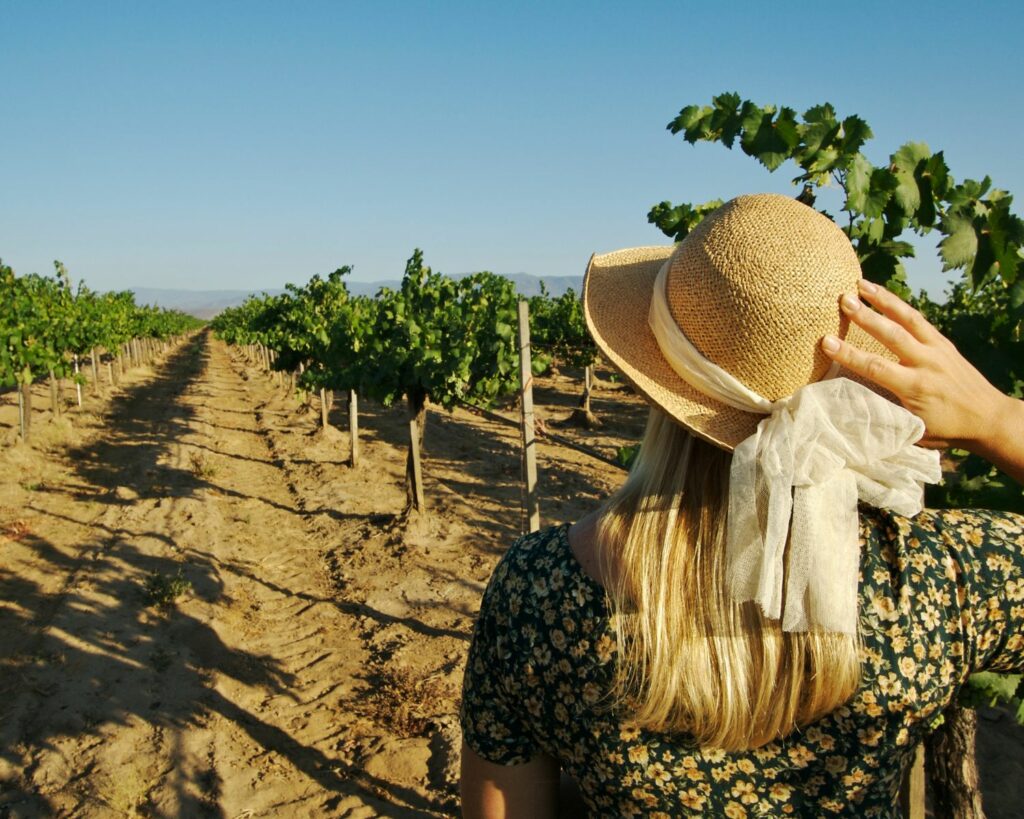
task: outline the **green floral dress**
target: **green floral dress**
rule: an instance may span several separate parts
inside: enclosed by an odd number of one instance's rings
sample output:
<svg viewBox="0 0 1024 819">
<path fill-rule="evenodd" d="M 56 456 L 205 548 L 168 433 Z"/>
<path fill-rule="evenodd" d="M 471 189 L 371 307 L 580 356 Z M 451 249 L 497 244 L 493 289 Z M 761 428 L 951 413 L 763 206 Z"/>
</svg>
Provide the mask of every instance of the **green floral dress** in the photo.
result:
<svg viewBox="0 0 1024 819">
<path fill-rule="evenodd" d="M 923 734 L 971 672 L 986 669 L 1019 673 L 1024 665 L 1024 517 L 983 511 L 926 511 L 911 520 L 864 507 L 861 514 L 860 632 L 863 644 L 862 685 L 848 703 L 813 725 L 753 751 L 734 753 L 694 745 L 686 735 L 658 733 L 639 728 L 625 715 L 600 707 L 610 686 L 615 653 L 604 589 L 584 573 L 569 548 L 567 524 L 518 539 L 496 568 L 484 596 L 465 673 L 461 719 L 465 741 L 483 758 L 499 764 L 523 763 L 541 751 L 554 756 L 577 782 L 591 815 L 603 817 L 671 817 L 700 814 L 722 817 L 825 816 L 892 817 L 902 773 Z"/>
</svg>

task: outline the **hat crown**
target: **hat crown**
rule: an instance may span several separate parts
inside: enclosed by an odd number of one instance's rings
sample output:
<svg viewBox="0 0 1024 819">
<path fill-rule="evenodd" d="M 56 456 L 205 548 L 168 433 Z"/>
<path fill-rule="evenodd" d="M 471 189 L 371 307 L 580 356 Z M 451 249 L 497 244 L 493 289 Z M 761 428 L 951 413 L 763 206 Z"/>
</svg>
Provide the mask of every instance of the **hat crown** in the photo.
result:
<svg viewBox="0 0 1024 819">
<path fill-rule="evenodd" d="M 737 197 L 719 208 L 692 231 L 670 257 L 666 280 L 666 295 L 670 312 L 681 330 L 702 355 L 772 402 L 824 377 L 832 362 L 820 350 L 819 340 L 826 334 L 845 336 L 848 323 L 837 307 L 841 293 L 855 291 L 861 272 L 856 254 L 846 235 L 831 219 L 791 198 L 771 193 Z"/>
</svg>

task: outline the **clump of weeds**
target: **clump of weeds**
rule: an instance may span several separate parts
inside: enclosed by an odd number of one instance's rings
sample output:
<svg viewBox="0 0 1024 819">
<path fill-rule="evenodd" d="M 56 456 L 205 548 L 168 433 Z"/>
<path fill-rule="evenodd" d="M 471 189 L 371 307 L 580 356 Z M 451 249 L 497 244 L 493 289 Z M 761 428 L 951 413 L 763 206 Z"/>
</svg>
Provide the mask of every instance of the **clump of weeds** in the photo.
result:
<svg viewBox="0 0 1024 819">
<path fill-rule="evenodd" d="M 190 470 L 194 476 L 201 478 L 208 478 L 213 477 L 216 473 L 216 467 L 208 461 L 202 452 L 194 451 L 189 454 Z"/>
<path fill-rule="evenodd" d="M 448 681 L 433 675 L 421 678 L 404 668 L 387 668 L 381 670 L 367 699 L 366 705 L 367 715 L 379 723 L 386 725 L 401 737 L 408 738 L 428 735 L 435 721 L 434 716 L 440 703 L 454 700 L 458 694 Z"/>
<path fill-rule="evenodd" d="M 28 521 L 21 519 L 0 523 L 0 537 L 15 542 L 20 542 L 25 540 L 33 535 L 32 529 Z"/>
<path fill-rule="evenodd" d="M 164 609 L 172 607 L 177 599 L 192 589 L 191 581 L 184 577 L 180 567 L 174 575 L 168 575 L 157 572 L 150 573 L 145 581 L 144 588 L 150 603 Z"/>
</svg>

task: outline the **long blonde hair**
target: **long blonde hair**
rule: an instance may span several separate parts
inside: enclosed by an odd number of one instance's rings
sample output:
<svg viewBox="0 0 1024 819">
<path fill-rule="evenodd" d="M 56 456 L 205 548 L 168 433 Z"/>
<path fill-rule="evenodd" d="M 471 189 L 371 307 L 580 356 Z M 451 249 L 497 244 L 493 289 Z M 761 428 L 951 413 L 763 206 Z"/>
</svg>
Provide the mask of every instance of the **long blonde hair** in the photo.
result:
<svg viewBox="0 0 1024 819">
<path fill-rule="evenodd" d="M 725 587 L 725 528 L 731 455 L 695 437 L 658 409 L 652 409 L 638 459 L 624 485 L 606 502 L 597 526 L 597 550 L 608 590 L 618 654 L 613 696 L 639 726 L 661 731 L 685 731 L 701 745 L 739 751 L 759 747 L 821 717 L 849 699 L 859 683 L 860 668 L 856 637 L 818 631 L 802 633 L 782 632 L 778 622 L 765 618 L 754 603 L 736 604 Z"/>
</svg>

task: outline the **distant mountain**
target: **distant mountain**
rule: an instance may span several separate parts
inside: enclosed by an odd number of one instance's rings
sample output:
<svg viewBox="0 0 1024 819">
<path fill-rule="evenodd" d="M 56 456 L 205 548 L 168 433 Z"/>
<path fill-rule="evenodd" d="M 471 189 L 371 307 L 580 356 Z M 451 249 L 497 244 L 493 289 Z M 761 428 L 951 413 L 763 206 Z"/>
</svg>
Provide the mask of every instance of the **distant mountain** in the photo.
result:
<svg viewBox="0 0 1024 819">
<path fill-rule="evenodd" d="M 540 294 L 540 284 L 543 282 L 549 294 L 555 297 L 559 296 L 572 288 L 578 296 L 582 291 L 583 276 L 539 276 L 523 273 L 517 273 L 505 275 L 513 281 L 519 294 L 525 297 L 529 297 Z"/>
<path fill-rule="evenodd" d="M 137 303 L 154 305 L 169 309 L 176 309 L 203 319 L 211 318 L 227 308 L 239 305 L 249 296 L 255 293 L 281 294 L 284 289 L 273 289 L 253 291 L 237 290 L 188 290 L 145 288 L 132 288 Z M 540 294 L 540 285 L 542 280 L 550 295 L 559 296 L 571 288 L 579 295 L 582 285 L 582 276 L 539 276 L 523 273 L 506 275 L 515 284 L 518 294 L 528 297 Z M 374 295 L 383 287 L 396 288 L 400 286 L 400 280 L 387 280 L 368 282 L 346 280 L 347 287 L 353 295 Z"/>
<path fill-rule="evenodd" d="M 145 288 L 131 288 L 135 296 L 136 303 L 153 305 L 168 309 L 176 309 L 203 319 L 211 318 L 226 308 L 239 305 L 250 295 L 250 291 L 238 290 L 188 290 Z M 274 295 L 281 294 L 282 289 L 264 291 Z"/>
</svg>

